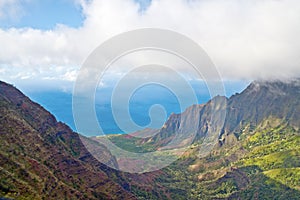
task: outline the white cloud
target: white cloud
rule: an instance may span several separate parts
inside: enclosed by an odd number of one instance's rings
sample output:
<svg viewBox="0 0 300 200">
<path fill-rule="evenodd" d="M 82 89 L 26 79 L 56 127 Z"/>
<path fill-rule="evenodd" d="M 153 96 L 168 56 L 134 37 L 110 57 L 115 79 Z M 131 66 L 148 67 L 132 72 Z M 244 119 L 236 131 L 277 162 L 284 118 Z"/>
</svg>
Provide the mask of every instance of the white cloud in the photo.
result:
<svg viewBox="0 0 300 200">
<path fill-rule="evenodd" d="M 73 71 L 68 71 L 64 74 L 62 75 L 61 79 L 67 81 L 71 81 L 72 82 L 76 80 L 77 75 L 78 71 L 76 70 L 71 70 Z"/>
<path fill-rule="evenodd" d="M 170 29 L 189 36 L 203 47 L 216 64 L 222 76 L 227 79 L 234 78 L 245 78 L 249 79 L 266 78 L 279 78 L 293 76 L 300 76 L 300 37 L 300 0 L 254 0 L 250 1 L 242 0 L 153 0 L 150 6 L 141 13 L 138 3 L 133 0 L 75 0 L 81 5 L 85 20 L 82 27 L 76 29 L 59 24 L 55 29 L 46 31 L 31 29 L 33 28 L 0 30 L 0 44 L 5 50 L 0 50 L 0 67 L 2 74 L 16 72 L 25 74 L 27 79 L 27 71 L 34 72 L 35 76 L 56 77 L 73 82 L 75 74 L 74 68 L 78 70 L 88 55 L 102 42 L 114 35 L 137 28 L 152 27 Z M 0 18 L 3 13 L 3 2 L 10 2 L 18 8 L 17 1 L 0 1 Z"/>
</svg>

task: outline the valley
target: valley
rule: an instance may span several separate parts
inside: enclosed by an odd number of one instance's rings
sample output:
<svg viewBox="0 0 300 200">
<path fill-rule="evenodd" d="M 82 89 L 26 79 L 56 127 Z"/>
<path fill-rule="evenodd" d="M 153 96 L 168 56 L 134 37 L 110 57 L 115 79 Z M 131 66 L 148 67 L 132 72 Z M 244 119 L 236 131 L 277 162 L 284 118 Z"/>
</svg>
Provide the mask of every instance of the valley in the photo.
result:
<svg viewBox="0 0 300 200">
<path fill-rule="evenodd" d="M 188 140 L 185 151 L 181 151 L 182 143 L 178 142 L 171 146 L 175 156 L 180 152 L 177 160 L 167 167 L 152 172 L 138 173 L 126 173 L 108 167 L 97 160 L 82 143 L 82 136 L 75 133 L 66 125 L 60 122 L 41 106 L 33 102 L 14 87 L 3 82 L 0 83 L 0 185 L 0 196 L 9 199 L 288 199 L 299 199 L 300 193 L 300 115 L 300 87 L 299 80 L 292 82 L 253 82 L 244 91 L 229 98 L 217 97 L 215 101 L 210 101 L 206 104 L 193 106 L 181 114 L 172 114 L 161 129 L 154 130 L 148 129 L 136 134 L 147 135 L 147 131 L 155 134 L 149 137 L 138 138 L 131 134 L 106 136 L 110 141 L 121 148 L 131 152 L 141 153 L 159 151 L 165 145 L 169 144 L 177 133 L 181 134 L 184 139 Z M 116 157 L 100 142 L 98 137 L 84 138 L 106 162 L 117 167 L 125 162 Z M 208 152 L 203 152 L 203 143 L 208 135 L 216 139 Z M 195 132 L 195 137 L 185 137 L 186 130 Z M 167 159 L 171 156 L 161 153 L 160 159 Z M 227 113 L 222 124 L 217 119 L 222 119 L 223 112 Z M 127 167 L 133 167 L 137 164 L 133 162 Z M 214 119 L 210 116 L 220 116 Z"/>
</svg>

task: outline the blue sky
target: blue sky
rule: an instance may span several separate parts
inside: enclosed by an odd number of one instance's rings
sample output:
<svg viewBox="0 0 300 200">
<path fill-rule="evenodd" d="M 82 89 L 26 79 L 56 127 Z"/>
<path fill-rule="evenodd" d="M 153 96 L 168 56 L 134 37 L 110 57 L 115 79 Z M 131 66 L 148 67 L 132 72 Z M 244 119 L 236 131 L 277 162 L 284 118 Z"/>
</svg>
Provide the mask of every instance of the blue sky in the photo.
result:
<svg viewBox="0 0 300 200">
<path fill-rule="evenodd" d="M 65 24 L 72 27 L 78 27 L 82 25 L 83 20 L 83 16 L 80 10 L 80 6 L 71 0 L 33 0 L 29 2 L 25 2 L 21 3 L 21 8 L 20 12 L 22 13 L 20 17 L 7 17 L 0 20 L 0 26 L 3 28 L 9 28 L 14 27 L 18 28 L 27 27 L 31 27 L 37 29 L 52 29 L 58 24 Z"/>
</svg>

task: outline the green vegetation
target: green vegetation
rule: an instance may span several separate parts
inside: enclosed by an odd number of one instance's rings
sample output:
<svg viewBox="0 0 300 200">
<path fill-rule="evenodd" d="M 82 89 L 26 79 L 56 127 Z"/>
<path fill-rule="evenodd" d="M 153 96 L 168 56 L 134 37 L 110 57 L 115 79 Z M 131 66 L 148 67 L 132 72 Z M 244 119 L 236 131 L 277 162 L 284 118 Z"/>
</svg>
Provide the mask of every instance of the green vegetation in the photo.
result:
<svg viewBox="0 0 300 200">
<path fill-rule="evenodd" d="M 223 147 L 216 147 L 214 151 L 206 157 L 202 158 L 197 158 L 197 146 L 194 145 L 189 151 L 187 156 L 181 158 L 167 168 L 163 169 L 164 175 L 157 177 L 155 182 L 159 182 L 164 188 L 168 188 L 172 199 L 251 199 L 298 199 L 300 195 L 300 134 L 293 128 L 284 123 L 277 124 L 272 128 L 272 124 L 267 127 L 261 127 L 249 132 L 245 131 L 233 147 L 221 146 Z M 140 196 L 141 192 L 135 191 Z M 142 195 L 143 199 L 148 197 Z"/>
<path fill-rule="evenodd" d="M 108 136 L 108 140 L 109 138 L 113 144 L 114 143 L 117 146 L 127 151 L 133 152 L 136 153 L 142 153 L 155 151 L 155 147 L 150 143 L 141 143 L 142 139 L 128 135 L 111 135 L 113 136 Z"/>
<path fill-rule="evenodd" d="M 229 100 L 228 117 L 227 125 L 220 141 L 206 157 L 199 157 L 201 138 L 195 141 L 183 156 L 166 168 L 149 173 L 137 174 L 130 174 L 116 171 L 100 163 L 86 150 L 78 136 L 62 123 L 57 122 L 53 116 L 38 105 L 32 102 L 18 91 L 10 86 L 0 82 L 0 197 L 16 199 L 160 199 L 265 199 L 300 199 L 300 154 L 299 113 L 299 86 L 291 86 L 283 84 L 264 85 L 258 90 L 255 84 L 242 94 L 237 95 Z M 149 142 L 126 135 L 108 136 L 112 142 L 123 149 L 134 152 L 148 152 L 156 150 L 161 143 Z M 107 156 L 111 162 L 117 163 L 116 158 L 98 141 L 87 139 L 90 143 L 101 156 Z M 150 160 L 163 161 L 172 158 L 177 158 L 179 149 L 175 149 L 169 152 L 157 151 Z M 161 133 L 161 138 L 163 142 L 168 142 L 178 124 L 176 118 L 169 124 L 172 130 Z M 124 159 L 123 162 L 128 162 L 130 167 L 143 166 L 141 158 L 129 160 Z M 205 125 L 210 118 L 202 109 L 204 115 L 200 118 Z M 283 107 L 284 102 L 289 105 Z M 286 87 L 292 87 L 289 91 Z M 255 86 L 254 90 L 250 89 Z"/>
<path fill-rule="evenodd" d="M 274 180 L 276 180 L 282 184 L 287 185 L 292 188 L 299 190 L 300 190 L 300 169 L 299 167 L 297 168 L 283 168 L 266 171 L 263 173 L 267 176 Z"/>
</svg>

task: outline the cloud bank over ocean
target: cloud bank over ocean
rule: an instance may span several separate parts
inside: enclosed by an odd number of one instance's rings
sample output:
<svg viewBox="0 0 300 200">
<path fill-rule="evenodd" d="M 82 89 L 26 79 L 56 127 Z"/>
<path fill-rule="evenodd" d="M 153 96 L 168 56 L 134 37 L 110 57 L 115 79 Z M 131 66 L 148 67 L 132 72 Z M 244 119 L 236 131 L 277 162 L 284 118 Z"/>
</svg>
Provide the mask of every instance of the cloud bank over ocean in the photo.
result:
<svg viewBox="0 0 300 200">
<path fill-rule="evenodd" d="M 205 49 L 216 65 L 223 79 L 262 79 L 296 77 L 300 76 L 300 38 L 300 0 L 255 0 L 251 1 L 231 0 L 154 0 L 144 8 L 139 2 L 132 0 L 75 0 L 84 19 L 81 26 L 76 28 L 65 24 L 57 24 L 54 29 L 45 30 L 28 27 L 20 28 L 0 28 L 0 42 L 3 49 L 0 54 L 0 78 L 9 81 L 26 81 L 37 80 L 46 82 L 52 80 L 67 82 L 73 82 L 80 67 L 89 54 L 104 41 L 122 32 L 140 28 L 160 28 L 173 30 L 189 37 Z M 15 17 L 23 17 L 22 4 L 18 1 L 6 0 L 0 2 L 0 18 Z M 30 5 L 30 0 L 25 2 Z"/>
</svg>

